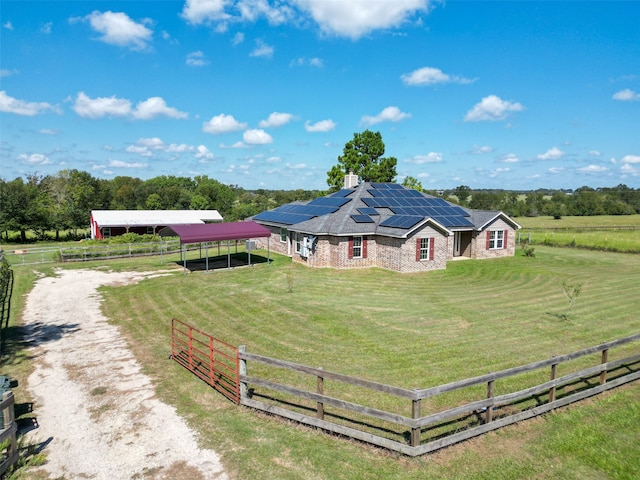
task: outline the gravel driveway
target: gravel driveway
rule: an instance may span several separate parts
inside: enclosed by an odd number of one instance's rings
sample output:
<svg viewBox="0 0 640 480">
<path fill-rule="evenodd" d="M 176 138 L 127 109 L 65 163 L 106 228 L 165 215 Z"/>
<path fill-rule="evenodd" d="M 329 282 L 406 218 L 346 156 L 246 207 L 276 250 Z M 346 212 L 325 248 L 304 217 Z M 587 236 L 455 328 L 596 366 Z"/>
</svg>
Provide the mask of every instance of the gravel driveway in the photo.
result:
<svg viewBox="0 0 640 480">
<path fill-rule="evenodd" d="M 36 369 L 28 379 L 27 388 L 34 398 L 38 427 L 29 433 L 31 442 L 44 442 L 47 462 L 42 468 L 53 478 L 77 479 L 84 478 L 111 480 L 124 479 L 226 479 L 227 476 L 215 451 L 199 449 L 195 434 L 177 414 L 174 408 L 157 400 L 150 378 L 144 375 L 117 327 L 108 324 L 100 309 L 99 286 L 137 282 L 150 275 L 137 273 L 112 273 L 96 270 L 59 270 L 54 277 L 40 278 L 27 298 L 24 317 Z"/>
</svg>

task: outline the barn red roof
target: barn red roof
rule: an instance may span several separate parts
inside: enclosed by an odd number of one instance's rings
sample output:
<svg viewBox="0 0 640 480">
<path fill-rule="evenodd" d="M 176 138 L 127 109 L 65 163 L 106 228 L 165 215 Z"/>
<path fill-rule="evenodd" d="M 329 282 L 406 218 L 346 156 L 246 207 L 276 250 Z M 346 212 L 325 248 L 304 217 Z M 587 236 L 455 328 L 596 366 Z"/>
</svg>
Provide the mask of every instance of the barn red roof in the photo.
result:
<svg viewBox="0 0 640 480">
<path fill-rule="evenodd" d="M 270 237 L 271 234 L 269 229 L 253 221 L 247 221 L 245 222 L 237 222 L 210 224 L 202 224 L 174 225 L 163 228 L 159 233 L 160 236 L 164 236 L 179 235 L 182 244 L 199 243 L 227 240 L 232 240 L 256 238 Z"/>
</svg>

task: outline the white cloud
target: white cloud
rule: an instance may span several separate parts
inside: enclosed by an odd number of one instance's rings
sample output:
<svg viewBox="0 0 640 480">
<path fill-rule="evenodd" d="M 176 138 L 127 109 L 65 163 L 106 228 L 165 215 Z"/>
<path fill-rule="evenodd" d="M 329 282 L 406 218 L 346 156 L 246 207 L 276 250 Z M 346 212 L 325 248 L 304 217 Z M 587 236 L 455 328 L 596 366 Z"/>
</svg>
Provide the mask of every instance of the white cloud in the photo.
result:
<svg viewBox="0 0 640 480">
<path fill-rule="evenodd" d="M 163 116 L 176 119 L 184 119 L 188 117 L 187 113 L 178 111 L 177 109 L 167 106 L 166 101 L 160 97 L 152 97 L 137 104 L 135 109 L 132 109 L 132 104 L 130 100 L 113 96 L 109 97 L 104 97 L 90 98 L 84 92 L 80 92 L 77 97 L 72 109 L 81 117 L 94 119 L 105 117 L 128 117 L 141 120 L 148 120 Z"/>
<path fill-rule="evenodd" d="M 436 163 L 442 162 L 443 158 L 443 154 L 438 152 L 430 152 L 425 155 L 416 155 L 406 160 L 405 159 L 405 163 L 415 164 Z"/>
<path fill-rule="evenodd" d="M 489 177 L 491 178 L 495 178 L 496 177 L 500 174 L 502 173 L 506 173 L 510 171 L 510 168 L 506 167 L 504 168 L 497 168 L 489 173 Z"/>
<path fill-rule="evenodd" d="M 201 160 L 201 161 L 212 160 L 214 157 L 213 153 L 209 151 L 207 147 L 203 145 L 199 145 L 196 149 L 195 158 Z"/>
<path fill-rule="evenodd" d="M 319 121 L 312 125 L 309 121 L 305 122 L 305 130 L 310 133 L 321 132 L 327 132 L 331 131 L 335 129 L 336 125 L 331 119 Z"/>
<path fill-rule="evenodd" d="M 585 167 L 578 169 L 579 172 L 589 174 L 599 174 L 608 171 L 608 168 L 601 166 L 591 164 L 586 167 Z"/>
<path fill-rule="evenodd" d="M 257 40 L 255 49 L 250 53 L 250 57 L 260 57 L 271 58 L 274 52 L 274 48 L 271 46 L 265 43 L 261 40 Z"/>
<path fill-rule="evenodd" d="M 152 38 L 152 31 L 146 27 L 143 23 L 137 23 L 124 13 L 120 12 L 114 12 L 108 11 L 103 13 L 95 11 L 85 17 L 84 20 L 88 20 L 91 26 L 94 30 L 102 35 L 99 40 L 105 43 L 128 48 L 139 51 L 148 49 L 148 43 Z"/>
<path fill-rule="evenodd" d="M 237 5 L 242 20 L 253 22 L 257 21 L 261 17 L 265 17 L 270 25 L 281 25 L 294 17 L 293 9 L 289 6 L 280 2 L 273 4 L 278 6 L 276 7 L 271 6 L 267 0 L 240 0 Z"/>
<path fill-rule="evenodd" d="M 612 98 L 619 101 L 640 101 L 640 93 L 637 93 L 630 89 L 624 89 L 614 94 Z"/>
<path fill-rule="evenodd" d="M 239 122 L 231 115 L 220 114 L 211 118 L 211 120 L 203 123 L 203 132 L 216 135 L 228 133 L 245 129 L 248 124 Z"/>
<path fill-rule="evenodd" d="M 589 153 L 590 156 L 593 156 L 597 157 L 601 156 L 601 152 L 597 150 L 590 150 Z"/>
<path fill-rule="evenodd" d="M 273 143 L 273 138 L 267 133 L 263 130 L 259 129 L 251 129 L 243 132 L 243 141 L 247 144 L 252 145 L 256 145 L 269 144 Z"/>
<path fill-rule="evenodd" d="M 3 24 L 3 27 L 9 30 L 14 30 L 14 28 L 11 21 L 8 21 Z"/>
<path fill-rule="evenodd" d="M 62 132 L 60 130 L 54 129 L 42 129 L 38 130 L 38 133 L 45 135 L 51 135 L 53 136 L 58 135 Z"/>
<path fill-rule="evenodd" d="M 62 113 L 58 107 L 45 102 L 28 102 L 14 98 L 6 94 L 4 90 L 0 92 L 0 111 L 25 116 L 33 116 L 51 111 L 58 113 Z"/>
<path fill-rule="evenodd" d="M 426 11 L 428 6 L 428 0 L 404 0 L 382 1 L 360 0 L 295 0 L 296 5 L 310 14 L 320 27 L 323 32 L 355 39 L 359 38 L 377 29 L 385 29 L 398 26 L 407 20 L 412 15 L 420 11 Z"/>
<path fill-rule="evenodd" d="M 114 168 L 146 168 L 148 164 L 142 163 L 128 163 L 123 161 L 110 159 L 109 161 L 109 165 L 107 166 Z"/>
<path fill-rule="evenodd" d="M 19 161 L 32 165 L 46 165 L 52 163 L 50 159 L 45 155 L 41 154 L 31 154 L 29 155 L 25 154 L 21 154 L 17 157 Z"/>
<path fill-rule="evenodd" d="M 558 167 L 550 167 L 548 171 L 553 174 L 559 174 L 564 172 L 564 168 Z"/>
<path fill-rule="evenodd" d="M 19 73 L 19 71 L 15 69 L 11 70 L 7 69 L 0 69 L 0 77 L 6 77 L 14 75 Z"/>
<path fill-rule="evenodd" d="M 188 66 L 199 67 L 204 66 L 209 64 L 209 62 L 202 51 L 195 51 L 188 54 L 186 59 L 186 63 Z"/>
<path fill-rule="evenodd" d="M 479 155 L 493 152 L 494 151 L 493 147 L 487 146 L 482 146 L 474 145 L 470 153 L 477 155 Z"/>
<path fill-rule="evenodd" d="M 133 144 L 126 148 L 126 152 L 137 154 L 144 157 L 150 157 L 154 155 L 154 152 L 162 152 L 176 154 L 193 152 L 197 151 L 195 147 L 187 144 L 167 144 L 157 137 L 150 138 L 140 138 Z"/>
<path fill-rule="evenodd" d="M 224 12 L 224 8 L 230 2 L 227 0 L 187 0 L 180 15 L 190 23 L 197 25 L 204 23 L 209 23 L 213 21 L 224 20 L 230 17 Z"/>
<path fill-rule="evenodd" d="M 136 108 L 132 113 L 133 118 L 143 120 L 147 120 L 163 116 L 164 117 L 179 119 L 185 119 L 189 116 L 187 113 L 178 111 L 178 110 L 172 107 L 168 107 L 165 100 L 160 97 L 150 97 L 150 98 L 137 104 Z"/>
<path fill-rule="evenodd" d="M 629 164 L 635 164 L 640 163 L 640 155 L 625 155 L 621 160 L 622 163 Z"/>
<path fill-rule="evenodd" d="M 293 115 L 289 113 L 273 112 L 269 116 L 266 120 L 259 121 L 259 127 L 264 128 L 276 127 L 280 127 L 288 123 L 293 119 Z"/>
<path fill-rule="evenodd" d="M 116 117 L 125 117 L 131 114 L 131 102 L 126 99 L 116 98 L 115 96 L 109 97 L 100 97 L 92 99 L 87 96 L 84 92 L 80 92 L 77 96 L 76 100 L 72 108 L 78 115 L 82 117 L 95 119 L 107 116 Z"/>
<path fill-rule="evenodd" d="M 444 83 L 452 83 L 467 84 L 472 83 L 476 80 L 457 76 L 452 76 L 441 71 L 440 69 L 432 67 L 422 67 L 408 74 L 401 75 L 401 79 L 404 84 L 411 86 L 417 86 L 432 85 Z"/>
<path fill-rule="evenodd" d="M 232 41 L 232 45 L 235 46 L 236 46 L 244 42 L 245 37 L 244 33 L 240 32 L 239 32 L 235 34 Z"/>
<path fill-rule="evenodd" d="M 323 60 L 317 57 L 310 58 L 308 59 L 304 57 L 299 57 L 294 59 L 289 63 L 290 67 L 298 67 L 309 66 L 319 68 L 323 68 L 324 64 Z"/>
<path fill-rule="evenodd" d="M 406 113 L 402 112 L 398 107 L 394 106 L 390 106 L 383 109 L 378 115 L 374 116 L 363 116 L 360 123 L 363 125 L 372 125 L 387 121 L 398 122 L 411 117 L 411 114 Z"/>
<path fill-rule="evenodd" d="M 548 150 L 543 154 L 541 154 L 537 155 L 537 158 L 541 160 L 556 160 L 562 158 L 565 154 L 566 153 L 554 146 Z"/>
<path fill-rule="evenodd" d="M 46 35 L 50 35 L 52 31 L 52 27 L 53 23 L 52 22 L 48 22 L 44 24 L 43 24 L 40 29 L 40 32 Z"/>
<path fill-rule="evenodd" d="M 505 163 L 517 163 L 519 162 L 519 158 L 516 154 L 512 153 L 505 154 L 507 155 L 502 156 L 501 161 Z"/>
<path fill-rule="evenodd" d="M 476 104 L 473 108 L 468 111 L 464 118 L 464 122 L 489 121 L 496 121 L 503 120 L 512 112 L 522 111 L 524 108 L 520 103 L 516 102 L 505 101 L 494 95 L 490 95 L 483 98 L 480 103 Z"/>
</svg>

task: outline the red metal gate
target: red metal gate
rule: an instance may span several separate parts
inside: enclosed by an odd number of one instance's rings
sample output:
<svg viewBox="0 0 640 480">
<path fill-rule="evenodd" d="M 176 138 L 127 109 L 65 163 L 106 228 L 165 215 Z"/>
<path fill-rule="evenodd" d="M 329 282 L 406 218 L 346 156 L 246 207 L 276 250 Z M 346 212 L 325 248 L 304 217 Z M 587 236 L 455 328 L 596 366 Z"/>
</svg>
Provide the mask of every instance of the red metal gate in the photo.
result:
<svg viewBox="0 0 640 480">
<path fill-rule="evenodd" d="M 233 402 L 239 405 L 240 399 L 239 372 L 239 360 L 237 347 L 233 346 L 211 336 L 175 318 L 172 321 L 172 358 Z"/>
</svg>

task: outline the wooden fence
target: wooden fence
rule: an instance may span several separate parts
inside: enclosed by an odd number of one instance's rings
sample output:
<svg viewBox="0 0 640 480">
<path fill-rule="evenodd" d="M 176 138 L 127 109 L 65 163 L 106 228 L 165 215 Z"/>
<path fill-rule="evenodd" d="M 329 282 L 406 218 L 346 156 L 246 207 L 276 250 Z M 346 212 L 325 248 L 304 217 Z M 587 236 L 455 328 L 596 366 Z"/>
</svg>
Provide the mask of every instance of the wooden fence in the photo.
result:
<svg viewBox="0 0 640 480">
<path fill-rule="evenodd" d="M 239 404 L 412 456 L 418 456 L 529 418 L 589 397 L 640 378 L 640 333 L 572 353 L 438 386 L 422 389 L 404 389 L 312 367 L 250 353 L 241 345 L 237 351 L 238 360 Z M 196 341 L 201 358 L 197 368 L 187 365 L 187 343 L 181 342 L 179 362 L 210 384 L 213 377 L 207 363 L 212 364 L 213 353 L 207 353 L 207 341 Z M 614 348 L 623 354 L 621 358 L 611 360 Z M 250 376 L 249 367 L 258 372 Z M 226 380 L 233 382 L 232 374 Z"/>
<path fill-rule="evenodd" d="M 0 452 L 0 478 L 10 468 L 16 463 L 19 457 L 19 453 L 16 436 L 17 430 L 17 425 L 15 421 L 14 402 L 13 392 L 9 391 L 3 394 L 0 404 L 0 415 L 2 415 L 3 423 L 0 432 L 0 445 L 5 446 Z"/>
</svg>

